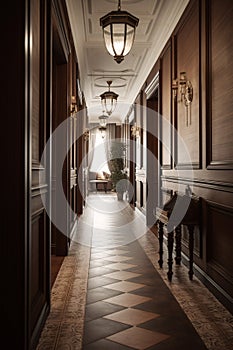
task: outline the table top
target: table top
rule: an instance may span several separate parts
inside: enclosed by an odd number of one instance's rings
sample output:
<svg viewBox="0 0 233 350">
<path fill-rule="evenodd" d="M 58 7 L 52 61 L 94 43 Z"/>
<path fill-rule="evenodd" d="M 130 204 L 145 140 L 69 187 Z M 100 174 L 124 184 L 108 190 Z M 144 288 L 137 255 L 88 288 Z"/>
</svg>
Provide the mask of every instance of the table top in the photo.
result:
<svg viewBox="0 0 233 350">
<path fill-rule="evenodd" d="M 94 183 L 107 183 L 110 181 L 108 180 L 101 179 L 98 179 L 94 180 L 89 180 L 89 182 Z"/>
</svg>

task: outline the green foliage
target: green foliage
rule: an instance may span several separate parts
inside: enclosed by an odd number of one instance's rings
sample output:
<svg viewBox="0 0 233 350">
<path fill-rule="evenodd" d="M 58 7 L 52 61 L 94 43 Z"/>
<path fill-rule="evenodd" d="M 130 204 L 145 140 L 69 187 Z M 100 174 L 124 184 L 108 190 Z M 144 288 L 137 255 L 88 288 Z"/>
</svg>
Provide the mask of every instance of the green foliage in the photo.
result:
<svg viewBox="0 0 233 350">
<path fill-rule="evenodd" d="M 128 177 L 126 173 L 124 171 L 125 167 L 126 145 L 124 142 L 117 141 L 113 141 L 111 144 L 110 151 L 110 155 L 109 168 L 111 173 L 110 177 L 113 185 L 113 189 L 120 192 L 120 191 L 124 192 L 127 188 L 127 181 Z"/>
</svg>

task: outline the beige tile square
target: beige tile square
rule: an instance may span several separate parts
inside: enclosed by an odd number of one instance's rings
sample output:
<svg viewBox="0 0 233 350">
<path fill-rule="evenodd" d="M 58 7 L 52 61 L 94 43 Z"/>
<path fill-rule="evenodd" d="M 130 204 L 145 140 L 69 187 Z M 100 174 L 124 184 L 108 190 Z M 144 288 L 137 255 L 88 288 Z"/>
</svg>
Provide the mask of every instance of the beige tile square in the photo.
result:
<svg viewBox="0 0 233 350">
<path fill-rule="evenodd" d="M 113 264 L 106 265 L 106 267 L 112 269 L 123 270 L 131 268 L 138 266 L 133 264 L 127 263 L 111 263 Z"/>
<path fill-rule="evenodd" d="M 107 254 L 112 255 L 116 255 L 123 254 L 123 255 L 128 253 L 130 252 L 125 250 L 119 249 L 114 249 L 110 250 L 110 249 L 106 251 Z"/>
<path fill-rule="evenodd" d="M 109 256 L 108 255 L 108 254 L 104 252 L 99 252 L 97 253 L 92 253 L 91 255 L 91 259 L 94 260 L 98 259 L 102 259 Z"/>
<path fill-rule="evenodd" d="M 158 317 L 161 315 L 153 313 L 140 310 L 127 308 L 127 309 L 104 316 L 104 318 L 123 323 L 130 325 L 135 326 L 153 319 Z"/>
<path fill-rule="evenodd" d="M 144 297 L 128 293 L 126 293 L 110 298 L 103 300 L 106 302 L 112 303 L 117 305 L 121 305 L 125 307 L 131 307 L 145 302 L 150 300 L 152 299 L 148 297 Z"/>
<path fill-rule="evenodd" d="M 131 327 L 131 328 L 115 334 L 106 338 L 110 340 L 121 344 L 127 346 L 140 350 L 146 349 L 165 340 L 169 338 L 169 335 L 164 334 L 162 333 L 154 332 L 144 329 L 137 327 Z"/>
<path fill-rule="evenodd" d="M 118 256 L 109 256 L 104 258 L 104 260 L 112 262 L 121 262 L 125 261 L 132 260 L 132 257 L 121 256 L 117 255 Z"/>
<path fill-rule="evenodd" d="M 141 274 L 134 273 L 125 271 L 116 271 L 116 272 L 105 274 L 104 276 L 111 278 L 117 279 L 119 280 L 123 280 L 121 281 L 136 277 L 140 276 Z"/>
<path fill-rule="evenodd" d="M 116 290 L 124 292 L 128 292 L 133 291 L 137 289 L 141 288 L 145 286 L 146 285 L 142 284 L 126 281 L 122 281 L 120 282 L 115 283 L 108 285 L 102 287 L 106 288 Z"/>
</svg>

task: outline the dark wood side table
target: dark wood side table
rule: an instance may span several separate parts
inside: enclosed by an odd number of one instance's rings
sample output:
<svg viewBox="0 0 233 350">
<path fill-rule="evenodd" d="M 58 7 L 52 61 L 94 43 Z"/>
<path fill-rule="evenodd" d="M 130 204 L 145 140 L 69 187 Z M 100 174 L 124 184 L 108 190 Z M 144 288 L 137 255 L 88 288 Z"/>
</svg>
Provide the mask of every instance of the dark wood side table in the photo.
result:
<svg viewBox="0 0 233 350">
<path fill-rule="evenodd" d="M 182 200 L 186 200 L 190 201 L 188 208 L 184 216 L 181 221 L 176 225 L 172 225 L 173 229 L 169 230 L 167 236 L 168 258 L 168 270 L 167 275 L 170 282 L 172 280 L 173 270 L 172 272 L 173 258 L 174 234 L 175 231 L 175 249 L 176 253 L 175 260 L 178 265 L 181 263 L 181 225 L 185 225 L 188 227 L 189 239 L 189 277 L 191 281 L 193 277 L 193 259 L 194 237 L 194 229 L 195 225 L 199 225 L 200 221 L 200 202 L 199 197 L 189 193 L 189 188 L 184 196 L 182 196 L 175 193 L 167 203 L 166 202 L 163 208 L 156 207 L 156 215 L 158 226 L 159 250 L 159 265 L 162 269 L 163 263 L 163 245 L 164 225 L 167 225 L 178 198 L 178 196 L 181 204 Z M 191 198 L 187 199 L 189 195 Z"/>
</svg>

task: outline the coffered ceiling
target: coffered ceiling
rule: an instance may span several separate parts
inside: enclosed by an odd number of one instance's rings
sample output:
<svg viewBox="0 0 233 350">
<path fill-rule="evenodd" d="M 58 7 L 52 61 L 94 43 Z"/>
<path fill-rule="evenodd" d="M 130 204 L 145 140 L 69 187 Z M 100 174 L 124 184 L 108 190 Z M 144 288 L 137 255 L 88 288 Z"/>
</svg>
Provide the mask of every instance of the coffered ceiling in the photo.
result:
<svg viewBox="0 0 233 350">
<path fill-rule="evenodd" d="M 189 1 L 190 0 L 121 0 L 121 9 L 129 12 L 140 19 L 136 32 L 135 40 L 131 51 L 125 58 L 123 62 L 119 64 L 114 61 L 113 57 L 109 55 L 105 47 L 103 39 L 102 30 L 99 20 L 102 16 L 113 10 L 117 10 L 118 0 L 66 0 L 69 17 L 79 64 L 81 89 L 83 90 L 87 104 L 89 121 L 94 123 L 102 113 L 100 98 L 100 94 L 108 90 L 106 80 L 112 80 L 111 90 L 119 94 L 117 106 L 114 112 L 110 117 L 112 121 L 117 122 L 123 120 L 128 111 L 129 107 L 133 102 L 163 48 L 170 36 Z"/>
</svg>

